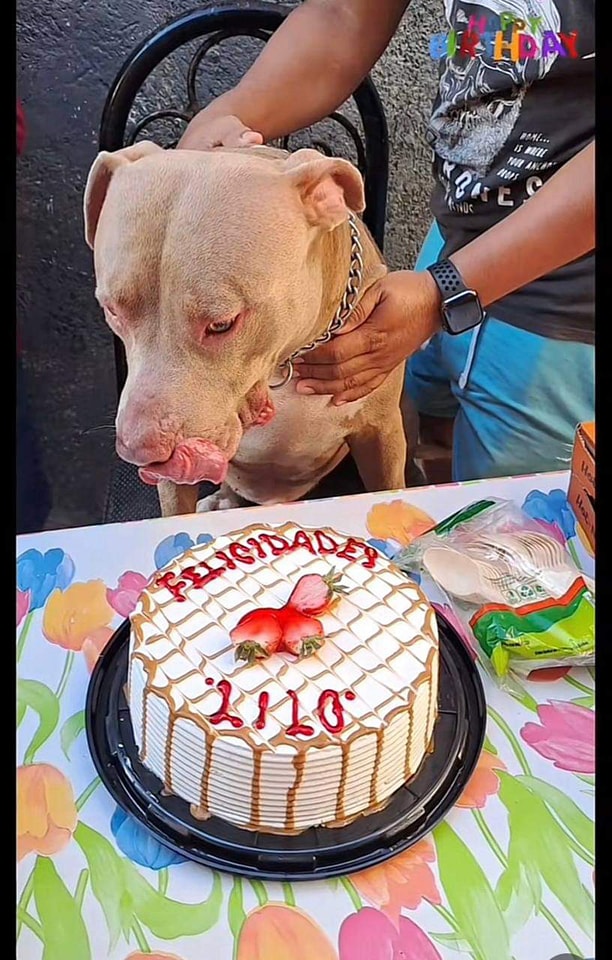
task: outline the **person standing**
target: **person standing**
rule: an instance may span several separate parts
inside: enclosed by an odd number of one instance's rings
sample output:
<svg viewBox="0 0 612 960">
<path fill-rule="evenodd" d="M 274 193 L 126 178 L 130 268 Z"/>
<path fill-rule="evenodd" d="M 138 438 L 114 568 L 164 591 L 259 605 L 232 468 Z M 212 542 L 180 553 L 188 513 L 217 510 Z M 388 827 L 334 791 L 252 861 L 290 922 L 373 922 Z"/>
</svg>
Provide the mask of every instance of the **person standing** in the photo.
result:
<svg viewBox="0 0 612 960">
<path fill-rule="evenodd" d="M 407 359 L 406 389 L 422 417 L 422 439 L 452 437 L 454 480 L 463 480 L 566 468 L 577 421 L 594 419 L 594 0 L 482 0 L 478 3 L 446 0 L 446 13 L 455 42 L 442 51 L 438 89 L 427 130 L 434 157 L 433 222 L 414 269 L 391 272 L 366 293 L 342 334 L 314 352 L 297 368 L 298 393 L 331 395 L 334 403 L 352 402 L 377 388 L 393 368 Z M 178 148 L 191 149 L 257 144 L 285 135 L 323 118 L 345 101 L 384 52 L 409 4 L 403 0 L 305 0 L 287 18 L 238 85 L 205 108 L 189 123 Z"/>
</svg>

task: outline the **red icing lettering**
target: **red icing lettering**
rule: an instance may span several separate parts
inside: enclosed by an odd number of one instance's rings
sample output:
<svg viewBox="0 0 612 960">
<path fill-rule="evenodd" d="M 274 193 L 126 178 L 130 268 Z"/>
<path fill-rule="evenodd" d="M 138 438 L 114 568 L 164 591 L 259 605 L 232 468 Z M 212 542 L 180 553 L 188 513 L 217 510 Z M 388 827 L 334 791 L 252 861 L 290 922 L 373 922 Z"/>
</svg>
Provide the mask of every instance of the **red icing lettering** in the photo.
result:
<svg viewBox="0 0 612 960">
<path fill-rule="evenodd" d="M 200 586 L 204 586 L 213 580 L 217 578 L 223 573 L 225 568 L 222 567 L 214 569 L 209 566 L 207 562 L 200 562 L 199 565 L 207 570 L 208 572 L 202 581 L 201 580 Z"/>
<path fill-rule="evenodd" d="M 345 721 L 339 693 L 336 691 L 327 689 L 322 692 L 319 698 L 316 711 L 323 726 L 331 733 L 340 733 L 345 727 Z M 335 718 L 335 722 L 330 721 L 325 714 L 325 710 L 329 702 L 331 705 L 331 710 Z"/>
<path fill-rule="evenodd" d="M 246 543 L 253 547 L 256 551 L 257 555 L 260 559 L 266 559 L 266 554 L 258 540 L 252 537 L 247 539 Z"/>
<path fill-rule="evenodd" d="M 364 546 L 364 551 L 367 557 L 367 561 L 362 563 L 363 567 L 371 569 L 375 567 L 376 560 L 378 559 L 378 552 L 373 548 L 369 546 Z"/>
<path fill-rule="evenodd" d="M 236 569 L 236 565 L 234 561 L 227 556 L 223 551 L 216 551 L 215 556 L 221 560 L 226 564 L 227 569 Z"/>
<path fill-rule="evenodd" d="M 213 678 L 209 677 L 208 676 L 205 680 L 205 683 L 210 686 L 211 686 L 215 683 L 214 682 Z"/>
<path fill-rule="evenodd" d="M 157 578 L 156 583 L 158 586 L 165 587 L 175 598 L 179 602 L 183 602 L 186 598 L 182 592 L 183 588 L 187 585 L 185 581 L 178 579 L 172 572 L 168 572 L 165 574 Z"/>
<path fill-rule="evenodd" d="M 356 699 L 356 694 L 352 691 L 350 690 L 345 692 L 345 695 L 346 699 L 352 701 Z"/>
<path fill-rule="evenodd" d="M 207 582 L 207 578 L 201 574 L 197 573 L 195 565 L 181 570 L 181 576 L 185 578 L 197 588 L 201 588 Z"/>
<path fill-rule="evenodd" d="M 299 704 L 297 694 L 295 691 L 289 689 L 288 694 L 292 701 L 292 722 L 287 731 L 288 736 L 310 736 L 314 734 L 314 727 L 299 721 Z"/>
<path fill-rule="evenodd" d="M 229 553 L 235 560 L 249 564 L 255 563 L 255 559 L 251 554 L 248 548 L 242 544 L 232 543 L 229 548 Z"/>
<path fill-rule="evenodd" d="M 329 536 L 322 531 L 318 530 L 315 530 L 314 534 L 317 544 L 318 549 L 321 554 L 329 554 L 337 552 L 339 545 Z M 330 547 L 326 547 L 321 540 L 324 538 L 333 545 Z"/>
<path fill-rule="evenodd" d="M 303 547 L 313 554 L 317 554 L 308 535 L 305 531 L 300 530 L 296 535 L 290 549 L 296 549 L 300 547 Z"/>
<path fill-rule="evenodd" d="M 254 723 L 254 727 L 259 730 L 263 729 L 265 725 L 267 711 L 269 703 L 269 694 L 266 692 L 262 692 L 259 696 L 258 700 L 259 712 L 258 716 Z"/>
<path fill-rule="evenodd" d="M 345 547 L 344 547 L 342 551 L 337 553 L 338 558 L 350 560 L 355 559 L 355 551 L 364 546 L 362 542 L 358 541 L 351 537 L 349 537 Z"/>
<path fill-rule="evenodd" d="M 275 535 L 261 534 L 259 539 L 266 543 L 274 556 L 278 556 L 290 549 L 289 542 L 283 538 Z M 276 547 L 272 541 L 277 541 L 278 545 Z"/>
<path fill-rule="evenodd" d="M 217 683 L 217 688 L 221 694 L 222 698 L 222 702 L 218 711 L 214 714 L 208 717 L 209 720 L 212 724 L 217 725 L 225 721 L 229 722 L 236 729 L 243 726 L 243 720 L 239 717 L 229 713 L 229 701 L 232 690 L 231 684 L 226 680 L 222 680 Z"/>
</svg>

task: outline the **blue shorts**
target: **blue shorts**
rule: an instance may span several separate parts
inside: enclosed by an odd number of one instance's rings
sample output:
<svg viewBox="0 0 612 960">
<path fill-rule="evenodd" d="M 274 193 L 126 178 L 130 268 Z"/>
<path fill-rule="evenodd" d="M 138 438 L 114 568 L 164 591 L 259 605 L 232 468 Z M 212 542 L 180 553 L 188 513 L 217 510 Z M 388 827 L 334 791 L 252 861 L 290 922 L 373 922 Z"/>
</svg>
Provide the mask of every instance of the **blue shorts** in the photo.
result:
<svg viewBox="0 0 612 960">
<path fill-rule="evenodd" d="M 455 418 L 453 438 L 453 480 L 458 481 L 569 469 L 576 424 L 594 420 L 594 346 L 582 343 L 554 340 L 514 327 L 488 315 L 478 328 L 460 335 L 438 334 L 409 360 L 406 370 L 405 388 L 420 413 L 436 417 Z M 414 270 L 423 270 L 438 258 L 443 242 L 439 229 L 434 222 L 423 244 Z"/>
</svg>

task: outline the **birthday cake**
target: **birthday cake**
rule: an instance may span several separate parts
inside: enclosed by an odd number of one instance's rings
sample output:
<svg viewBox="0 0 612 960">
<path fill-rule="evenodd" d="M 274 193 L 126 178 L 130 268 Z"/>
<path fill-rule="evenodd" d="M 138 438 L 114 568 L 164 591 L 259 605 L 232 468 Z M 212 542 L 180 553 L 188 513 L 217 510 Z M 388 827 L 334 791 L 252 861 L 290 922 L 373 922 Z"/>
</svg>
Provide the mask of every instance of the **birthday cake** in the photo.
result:
<svg viewBox="0 0 612 960">
<path fill-rule="evenodd" d="M 430 747 L 437 713 L 439 656 L 436 616 L 419 588 L 370 545 L 330 529 L 308 530 L 289 522 L 279 526 L 253 525 L 189 550 L 158 572 L 144 591 L 132 616 L 127 691 L 135 740 L 142 763 L 162 781 L 164 789 L 188 801 L 194 818 L 215 816 L 245 829 L 294 835 L 312 826 L 337 827 L 382 808 L 393 794 L 416 773 Z"/>
</svg>

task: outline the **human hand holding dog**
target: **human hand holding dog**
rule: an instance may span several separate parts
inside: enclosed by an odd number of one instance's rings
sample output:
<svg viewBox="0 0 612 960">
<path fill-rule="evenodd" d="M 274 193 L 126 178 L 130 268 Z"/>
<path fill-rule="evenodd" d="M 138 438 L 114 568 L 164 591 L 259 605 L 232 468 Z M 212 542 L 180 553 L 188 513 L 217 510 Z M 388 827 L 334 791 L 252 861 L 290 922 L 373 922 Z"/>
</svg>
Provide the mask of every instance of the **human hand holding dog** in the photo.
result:
<svg viewBox="0 0 612 960">
<path fill-rule="evenodd" d="M 358 303 L 342 331 L 329 342 L 295 361 L 295 375 L 298 393 L 332 395 L 334 406 L 363 398 L 377 388 L 397 366 L 413 353 L 440 328 L 440 296 L 437 286 L 428 272 L 399 271 L 387 275 L 368 289 Z"/>
</svg>

